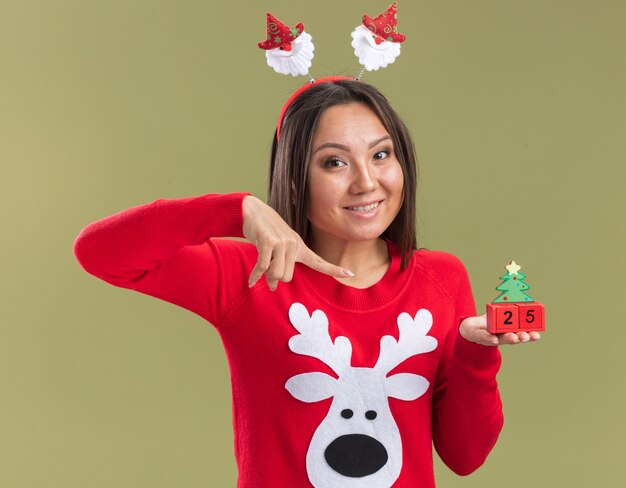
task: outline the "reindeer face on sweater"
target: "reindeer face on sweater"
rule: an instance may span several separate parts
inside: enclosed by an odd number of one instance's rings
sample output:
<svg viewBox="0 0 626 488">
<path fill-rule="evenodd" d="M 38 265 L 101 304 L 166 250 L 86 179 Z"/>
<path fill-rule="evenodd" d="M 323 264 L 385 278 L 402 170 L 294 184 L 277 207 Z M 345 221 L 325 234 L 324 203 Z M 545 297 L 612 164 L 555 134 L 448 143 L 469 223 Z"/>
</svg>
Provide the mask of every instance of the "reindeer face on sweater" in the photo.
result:
<svg viewBox="0 0 626 488">
<path fill-rule="evenodd" d="M 289 347 L 293 352 L 318 358 L 333 369 L 338 378 L 319 372 L 305 373 L 291 377 L 284 386 L 297 399 L 308 403 L 333 398 L 328 414 L 314 433 L 308 449 L 306 463 L 309 479 L 316 488 L 337 487 L 388 488 L 398 479 L 402 465 L 402 443 L 399 431 L 388 404 L 389 397 L 410 401 L 416 399 L 426 392 L 430 382 L 417 374 L 401 373 L 387 377 L 387 373 L 411 356 L 432 351 L 437 347 L 437 339 L 426 335 L 432 325 L 432 316 L 428 310 L 422 309 L 412 318 L 407 312 L 398 315 L 399 341 L 389 335 L 381 338 L 379 359 L 373 368 L 352 367 L 350 363 L 352 350 L 350 341 L 341 335 L 332 342 L 328 330 L 328 319 L 321 310 L 315 310 L 310 316 L 303 304 L 293 303 L 289 310 L 290 322 L 301 333 L 289 339 Z"/>
</svg>

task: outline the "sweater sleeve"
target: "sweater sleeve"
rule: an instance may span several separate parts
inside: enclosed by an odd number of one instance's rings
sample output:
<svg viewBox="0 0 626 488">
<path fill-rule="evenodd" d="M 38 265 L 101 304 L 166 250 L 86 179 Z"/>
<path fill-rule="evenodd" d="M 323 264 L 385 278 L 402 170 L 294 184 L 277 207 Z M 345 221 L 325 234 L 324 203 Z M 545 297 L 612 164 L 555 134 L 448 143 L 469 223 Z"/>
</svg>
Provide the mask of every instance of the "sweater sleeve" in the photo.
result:
<svg viewBox="0 0 626 488">
<path fill-rule="evenodd" d="M 243 237 L 243 199 L 251 193 L 240 192 L 224 194 L 206 194 L 200 196 L 176 199 L 161 199 L 125 210 L 90 224 L 81 230 L 74 242 L 73 251 L 76 258 L 85 271 L 112 285 L 137 291 L 169 302 L 190 310 L 216 325 L 226 306 L 227 298 L 224 294 L 223 272 L 217 247 L 209 241 L 214 237 Z"/>
<path fill-rule="evenodd" d="M 437 375 L 433 397 L 433 440 L 435 448 L 443 462 L 458 475 L 470 474 L 482 465 L 495 444 L 503 426 L 502 405 L 496 379 L 501 363 L 501 356 L 497 346 L 485 346 L 468 341 L 460 335 L 459 325 L 465 318 L 477 315 L 467 271 L 459 259 L 457 277 L 458 288 L 455 297 L 455 319 L 445 343 L 443 355 Z"/>
</svg>

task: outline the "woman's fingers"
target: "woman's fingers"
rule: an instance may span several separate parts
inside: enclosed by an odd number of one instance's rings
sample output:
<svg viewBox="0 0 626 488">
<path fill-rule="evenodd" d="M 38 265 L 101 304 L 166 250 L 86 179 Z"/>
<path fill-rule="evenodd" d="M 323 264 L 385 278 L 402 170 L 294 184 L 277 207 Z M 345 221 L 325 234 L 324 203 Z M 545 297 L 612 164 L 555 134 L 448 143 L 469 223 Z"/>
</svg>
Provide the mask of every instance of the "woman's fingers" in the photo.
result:
<svg viewBox="0 0 626 488">
<path fill-rule="evenodd" d="M 515 332 L 509 332 L 502 334 L 497 334 L 499 340 L 499 344 L 507 344 L 511 345 L 533 341 L 536 341 L 540 339 L 540 335 L 539 332 L 533 331 L 529 332 L 523 331 Z"/>
<path fill-rule="evenodd" d="M 267 283 L 270 290 L 273 291 L 276 289 L 278 281 L 283 278 L 285 265 L 285 245 L 279 244 L 274 247 L 272 255 L 272 260 L 268 269 L 265 274 Z"/>
<path fill-rule="evenodd" d="M 250 275 L 248 286 L 251 287 L 255 284 L 264 273 L 269 268 L 272 256 L 273 249 L 267 246 L 263 246 L 258 251 L 258 255 L 257 262 Z"/>
<path fill-rule="evenodd" d="M 284 269 L 284 273 L 282 277 L 282 281 L 287 282 L 292 281 L 295 264 L 296 253 L 297 247 L 297 243 L 289 243 L 286 250 L 285 257 Z"/>
<path fill-rule="evenodd" d="M 540 338 L 540 333 L 536 331 L 532 331 L 528 332 L 524 331 L 521 331 L 516 333 L 519 340 L 519 342 L 525 343 L 526 342 L 539 340 Z"/>
<path fill-rule="evenodd" d="M 498 336 L 499 344 L 504 345 L 504 344 L 511 345 L 516 344 L 520 342 L 520 340 L 517 334 L 512 332 L 506 332 L 508 333 L 496 334 L 497 338 Z"/>
<path fill-rule="evenodd" d="M 264 273 L 265 275 L 267 284 L 271 291 L 276 290 L 279 281 L 289 281 L 292 279 L 295 262 L 296 248 L 296 242 L 291 239 L 286 241 L 264 246 L 259 250 L 258 259 L 256 264 L 251 273 L 249 280 L 249 287 L 253 286 Z"/>
</svg>

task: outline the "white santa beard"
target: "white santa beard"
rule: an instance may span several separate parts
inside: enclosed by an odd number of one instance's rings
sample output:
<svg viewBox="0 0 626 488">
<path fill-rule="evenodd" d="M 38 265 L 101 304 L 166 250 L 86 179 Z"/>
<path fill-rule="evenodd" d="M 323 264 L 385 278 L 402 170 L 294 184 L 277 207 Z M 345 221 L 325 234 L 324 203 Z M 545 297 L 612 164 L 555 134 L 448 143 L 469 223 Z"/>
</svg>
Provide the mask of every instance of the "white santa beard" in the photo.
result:
<svg viewBox="0 0 626 488">
<path fill-rule="evenodd" d="M 277 72 L 283 74 L 290 74 L 293 76 L 306 75 L 312 63 L 314 47 L 311 36 L 303 31 L 301 35 L 292 43 L 292 51 L 287 51 L 276 48 L 266 51 L 267 64 Z"/>
<path fill-rule="evenodd" d="M 374 38 L 374 34 L 364 26 L 360 25 L 351 34 L 353 39 L 352 46 L 355 50 L 355 54 L 359 59 L 359 63 L 363 65 L 368 71 L 377 70 L 382 67 L 385 67 L 394 62 L 400 53 L 400 43 L 389 41 L 383 41 L 380 45 L 376 45 Z"/>
</svg>

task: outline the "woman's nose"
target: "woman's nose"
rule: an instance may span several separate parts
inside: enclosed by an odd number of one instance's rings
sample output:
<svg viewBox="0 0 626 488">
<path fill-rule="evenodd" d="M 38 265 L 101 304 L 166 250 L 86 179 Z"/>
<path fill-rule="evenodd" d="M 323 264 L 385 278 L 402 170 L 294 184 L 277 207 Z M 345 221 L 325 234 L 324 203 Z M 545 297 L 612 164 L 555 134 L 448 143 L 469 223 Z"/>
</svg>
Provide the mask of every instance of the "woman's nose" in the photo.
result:
<svg viewBox="0 0 626 488">
<path fill-rule="evenodd" d="M 366 164 L 361 166 L 356 166 L 355 172 L 353 180 L 353 187 L 355 192 L 365 192 L 370 191 L 378 187 L 377 179 L 375 174 L 370 166 Z"/>
</svg>

